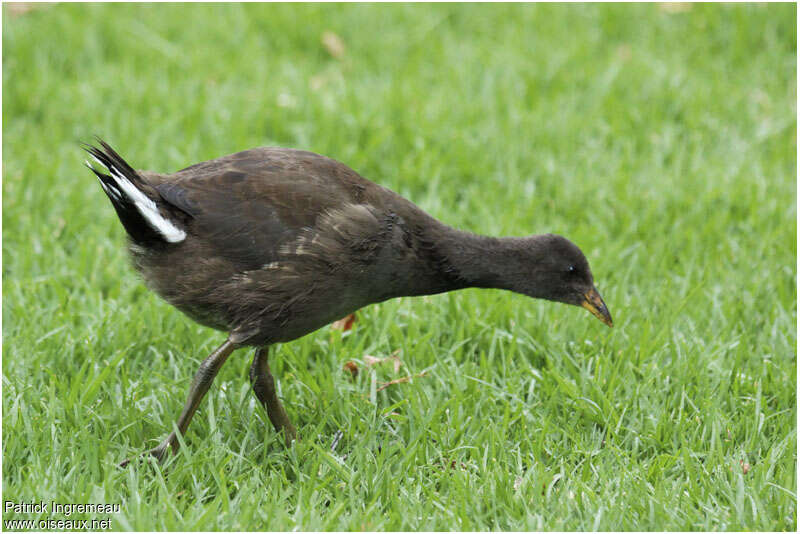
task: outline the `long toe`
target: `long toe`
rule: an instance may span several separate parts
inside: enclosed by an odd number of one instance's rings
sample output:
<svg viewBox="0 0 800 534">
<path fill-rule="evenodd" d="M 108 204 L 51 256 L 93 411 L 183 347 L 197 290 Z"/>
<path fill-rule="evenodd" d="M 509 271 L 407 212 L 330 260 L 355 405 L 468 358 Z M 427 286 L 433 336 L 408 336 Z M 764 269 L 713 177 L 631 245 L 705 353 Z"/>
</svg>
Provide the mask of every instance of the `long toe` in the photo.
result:
<svg viewBox="0 0 800 534">
<path fill-rule="evenodd" d="M 288 425 L 283 427 L 285 442 L 287 448 L 292 446 L 292 442 L 299 441 L 299 437 L 293 425 L 287 421 Z"/>
<path fill-rule="evenodd" d="M 154 448 L 132 457 L 125 460 L 119 464 L 119 468 L 124 468 L 134 461 L 145 461 L 150 456 L 156 459 L 158 463 L 162 463 L 167 458 L 168 454 L 169 444 L 163 443 Z"/>
</svg>

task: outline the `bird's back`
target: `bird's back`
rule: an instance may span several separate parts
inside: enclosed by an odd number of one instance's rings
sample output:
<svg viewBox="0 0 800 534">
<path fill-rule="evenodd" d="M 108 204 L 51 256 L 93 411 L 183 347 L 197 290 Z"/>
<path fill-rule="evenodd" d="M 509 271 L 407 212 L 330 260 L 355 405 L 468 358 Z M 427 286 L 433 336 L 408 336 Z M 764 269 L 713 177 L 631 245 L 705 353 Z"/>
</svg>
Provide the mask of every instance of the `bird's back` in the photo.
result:
<svg viewBox="0 0 800 534">
<path fill-rule="evenodd" d="M 304 228 L 314 227 L 320 215 L 348 204 L 359 204 L 365 201 L 381 205 L 389 192 L 364 179 L 346 166 L 332 159 L 309 152 L 291 149 L 264 147 L 249 150 L 193 165 L 172 174 L 145 173 L 147 178 L 165 201 L 189 215 L 188 231 L 202 240 L 214 255 L 228 259 L 242 270 L 254 269 L 275 260 L 280 247 L 295 240 Z"/>
</svg>

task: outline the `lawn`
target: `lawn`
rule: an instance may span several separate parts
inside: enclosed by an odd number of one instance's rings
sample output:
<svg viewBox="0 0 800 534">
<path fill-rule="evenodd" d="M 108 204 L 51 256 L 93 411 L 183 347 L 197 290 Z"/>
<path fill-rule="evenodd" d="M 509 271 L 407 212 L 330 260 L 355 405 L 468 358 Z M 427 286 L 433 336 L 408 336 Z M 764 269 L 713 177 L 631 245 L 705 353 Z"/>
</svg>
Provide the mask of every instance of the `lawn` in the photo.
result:
<svg viewBox="0 0 800 534">
<path fill-rule="evenodd" d="M 5 501 L 120 504 L 118 514 L 76 513 L 69 518 L 111 518 L 111 528 L 143 530 L 413 530 L 488 529 L 795 530 L 797 526 L 796 295 L 796 7 L 792 5 L 61 5 L 26 8 L 3 6 L 3 231 L 2 489 Z M 328 155 L 412 200 L 450 225 L 490 235 L 563 234 L 583 248 L 616 324 L 610 330 L 583 310 L 494 290 L 469 290 L 432 297 L 398 299 L 363 309 L 349 332 L 326 328 L 275 349 L 271 362 L 287 409 L 303 440 L 289 451 L 272 429 L 247 380 L 251 352 L 238 350 L 222 370 L 184 438 L 186 446 L 163 466 L 141 464 L 119 469 L 116 463 L 159 442 L 172 428 L 198 364 L 225 336 L 197 325 L 149 292 L 128 264 L 123 229 L 77 146 L 97 134 L 108 140 L 137 168 L 166 171 L 259 145 L 297 147 Z M 59 519 L 66 514 L 4 512 L 4 519 Z M 426 375 L 379 390 L 383 382 L 422 373 Z M 402 366 L 368 362 L 395 354 Z M 350 360 L 361 370 L 355 378 L 342 367 Z"/>
</svg>

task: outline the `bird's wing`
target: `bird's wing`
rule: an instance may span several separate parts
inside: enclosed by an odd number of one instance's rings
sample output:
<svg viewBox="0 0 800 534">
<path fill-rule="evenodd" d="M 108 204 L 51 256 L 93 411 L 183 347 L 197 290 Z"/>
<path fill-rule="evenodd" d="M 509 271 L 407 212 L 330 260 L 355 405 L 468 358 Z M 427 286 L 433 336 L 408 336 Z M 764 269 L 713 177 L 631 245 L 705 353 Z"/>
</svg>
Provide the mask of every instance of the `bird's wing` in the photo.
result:
<svg viewBox="0 0 800 534">
<path fill-rule="evenodd" d="M 285 149 L 262 148 L 250 150 L 195 165 L 171 175 L 165 175 L 153 185 L 164 200 L 188 216 L 188 232 L 205 240 L 215 253 L 230 260 L 243 270 L 257 269 L 277 259 L 282 246 L 295 241 L 316 225 L 318 218 L 324 214 L 360 201 L 364 189 L 373 185 L 342 164 L 312 153 Z"/>
</svg>

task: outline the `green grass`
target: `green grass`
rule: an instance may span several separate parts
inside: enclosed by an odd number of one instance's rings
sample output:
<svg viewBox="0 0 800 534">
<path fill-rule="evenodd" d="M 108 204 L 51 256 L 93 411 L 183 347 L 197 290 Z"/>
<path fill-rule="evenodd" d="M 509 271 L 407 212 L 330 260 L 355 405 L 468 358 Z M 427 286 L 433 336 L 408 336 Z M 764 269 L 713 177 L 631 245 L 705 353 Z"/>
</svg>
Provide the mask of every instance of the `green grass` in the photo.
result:
<svg viewBox="0 0 800 534">
<path fill-rule="evenodd" d="M 120 503 L 122 512 L 111 516 L 114 529 L 393 529 L 491 529 L 796 530 L 796 7 L 792 5 L 699 5 L 675 13 L 653 5 L 289 5 L 68 5 L 46 6 L 22 14 L 3 7 L 3 498 L 7 500 Z M 287 452 L 248 387 L 249 353 L 239 350 L 222 370 L 185 437 L 186 446 L 164 466 L 117 468 L 115 463 L 156 443 L 171 430 L 198 364 L 225 336 L 196 325 L 149 292 L 127 264 L 123 230 L 75 142 L 105 137 L 136 167 L 165 171 L 262 144 L 298 147 L 329 155 L 409 198 L 450 225 L 497 236 L 550 232 L 566 235 L 584 249 L 617 325 L 610 331 L 583 310 L 497 291 L 470 290 L 433 297 L 391 301 L 361 310 L 356 328 L 346 334 L 327 328 L 277 348 L 272 361 L 286 407 L 304 440 Z M 364 368 L 364 355 L 386 356 L 399 349 L 403 368 Z M 346 46 L 338 59 L 321 44 L 324 31 L 335 32 Z M 374 384 L 427 370 L 427 376 L 374 393 Z M 57 518 L 64 515 L 7 513 L 3 519 Z M 341 368 L 348 359 L 363 366 L 355 381 Z M 339 429 L 344 436 L 333 454 L 330 441 Z"/>
</svg>

